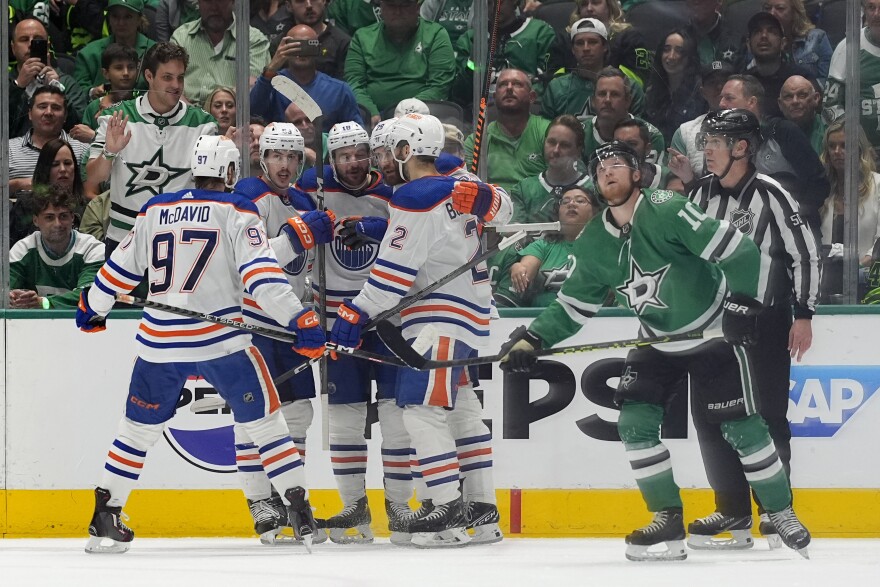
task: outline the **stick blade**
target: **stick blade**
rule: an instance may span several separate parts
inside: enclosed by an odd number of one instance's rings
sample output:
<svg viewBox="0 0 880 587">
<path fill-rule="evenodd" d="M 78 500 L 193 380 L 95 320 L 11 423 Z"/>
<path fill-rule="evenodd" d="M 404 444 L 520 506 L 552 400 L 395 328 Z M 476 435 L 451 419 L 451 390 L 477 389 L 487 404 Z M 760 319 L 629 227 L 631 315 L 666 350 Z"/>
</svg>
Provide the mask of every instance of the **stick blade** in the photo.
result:
<svg viewBox="0 0 880 587">
<path fill-rule="evenodd" d="M 386 320 L 380 320 L 376 326 L 376 331 L 381 339 L 389 349 L 409 367 L 420 370 L 423 369 L 428 360 L 424 357 L 407 342 L 399 328 L 398 328 Z"/>
<path fill-rule="evenodd" d="M 309 119 L 312 123 L 322 115 L 322 111 L 314 99 L 306 93 L 304 89 L 288 77 L 281 75 L 277 75 L 270 80 L 273 88 L 299 107 Z"/>
</svg>

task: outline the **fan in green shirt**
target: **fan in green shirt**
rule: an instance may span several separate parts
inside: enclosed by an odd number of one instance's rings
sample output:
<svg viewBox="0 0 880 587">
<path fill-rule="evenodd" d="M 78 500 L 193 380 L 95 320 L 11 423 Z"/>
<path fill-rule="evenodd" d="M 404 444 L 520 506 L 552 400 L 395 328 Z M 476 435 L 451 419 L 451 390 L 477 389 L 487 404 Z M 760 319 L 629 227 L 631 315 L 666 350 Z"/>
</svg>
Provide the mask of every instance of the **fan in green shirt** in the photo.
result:
<svg viewBox="0 0 880 587">
<path fill-rule="evenodd" d="M 554 206 L 555 217 L 561 224 L 561 233 L 553 235 L 546 235 L 523 248 L 516 261 L 500 280 L 494 297 L 498 306 L 521 306 L 544 307 L 550 304 L 575 266 L 573 253 L 575 241 L 589 221 L 600 212 L 598 200 L 582 186 L 568 187 Z"/>
<path fill-rule="evenodd" d="M 452 46 L 447 33 L 439 24 L 426 21 L 419 16 L 419 8 L 417 0 L 381 0 L 382 22 L 357 30 L 351 41 L 346 59 L 345 72 L 346 80 L 354 91 L 358 104 L 369 110 L 373 124 L 379 123 L 382 113 L 404 99 L 413 97 L 423 100 L 447 100 L 455 69 Z"/>
<path fill-rule="evenodd" d="M 340 28 L 352 36 L 358 30 L 375 24 L 380 21 L 380 12 L 377 5 L 370 0 L 333 0 L 327 4 L 327 18 L 332 21 L 334 25 Z"/>
<path fill-rule="evenodd" d="M 49 188 L 48 192 L 35 198 L 34 223 L 39 230 L 17 242 L 10 251 L 10 266 L 9 303 L 11 308 L 76 308 L 81 289 L 91 284 L 104 261 L 104 244 L 92 237 L 73 229 L 74 216 L 71 192 L 57 184 Z"/>
</svg>

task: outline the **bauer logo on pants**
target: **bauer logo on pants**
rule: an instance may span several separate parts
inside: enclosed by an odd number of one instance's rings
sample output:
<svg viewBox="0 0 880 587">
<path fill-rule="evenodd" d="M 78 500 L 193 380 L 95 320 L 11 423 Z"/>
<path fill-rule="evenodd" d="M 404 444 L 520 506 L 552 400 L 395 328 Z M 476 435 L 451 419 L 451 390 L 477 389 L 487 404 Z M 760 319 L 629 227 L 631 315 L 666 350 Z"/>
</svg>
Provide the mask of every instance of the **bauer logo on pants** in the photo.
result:
<svg viewBox="0 0 880 587">
<path fill-rule="evenodd" d="M 793 437 L 832 437 L 867 403 L 880 387 L 880 368 L 871 366 L 804 366 L 792 365 L 791 373 L 788 417 L 790 421 Z"/>
</svg>

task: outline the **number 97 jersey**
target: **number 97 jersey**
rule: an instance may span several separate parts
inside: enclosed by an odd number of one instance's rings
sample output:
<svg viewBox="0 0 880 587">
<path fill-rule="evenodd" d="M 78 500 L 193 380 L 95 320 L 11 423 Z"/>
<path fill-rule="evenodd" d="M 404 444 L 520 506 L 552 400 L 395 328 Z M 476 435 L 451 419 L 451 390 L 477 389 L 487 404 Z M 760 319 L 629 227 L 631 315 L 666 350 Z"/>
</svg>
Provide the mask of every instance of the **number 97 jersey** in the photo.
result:
<svg viewBox="0 0 880 587">
<path fill-rule="evenodd" d="M 353 302 L 372 316 L 395 305 L 410 291 L 417 291 L 433 284 L 481 254 L 479 225 L 476 216 L 461 213 L 453 209 L 451 195 L 457 179 L 445 176 L 429 176 L 408 183 L 398 188 L 391 200 L 389 226 L 380 248 L 378 257 L 362 292 Z M 403 334 L 407 338 L 415 338 L 426 323 L 435 326 L 440 334 L 457 338 L 473 348 L 484 348 L 488 343 L 491 305 L 491 290 L 485 262 L 469 270 L 401 312 Z"/>
<path fill-rule="evenodd" d="M 146 270 L 150 300 L 241 322 L 242 290 L 247 290 L 277 323 L 287 325 L 302 308 L 268 243 L 264 227 L 253 203 L 238 195 L 195 189 L 153 197 L 141 210 L 131 231 L 100 270 L 90 291 L 89 302 L 96 311 L 103 314 L 112 307 L 115 293 L 126 293 L 139 284 Z M 139 357 L 151 362 L 178 362 L 213 359 L 250 347 L 250 335 L 241 330 L 146 308 L 137 335 Z"/>
</svg>

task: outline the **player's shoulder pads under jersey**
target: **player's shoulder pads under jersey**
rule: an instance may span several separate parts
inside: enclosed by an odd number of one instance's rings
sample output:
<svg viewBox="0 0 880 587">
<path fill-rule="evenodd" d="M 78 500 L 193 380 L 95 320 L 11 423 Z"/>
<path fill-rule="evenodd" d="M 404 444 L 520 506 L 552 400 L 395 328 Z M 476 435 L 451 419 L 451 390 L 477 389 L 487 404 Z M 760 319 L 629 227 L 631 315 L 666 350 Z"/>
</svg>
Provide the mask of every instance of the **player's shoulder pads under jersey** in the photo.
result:
<svg viewBox="0 0 880 587">
<path fill-rule="evenodd" d="M 397 188 L 391 201 L 391 207 L 404 210 L 415 211 L 426 211 L 434 208 L 445 200 L 449 198 L 457 180 L 447 176 L 433 176 L 420 179 L 414 182 L 407 183 Z"/>
<path fill-rule="evenodd" d="M 235 185 L 234 192 L 239 194 L 247 198 L 253 202 L 268 192 L 272 191 L 271 189 L 261 177 L 254 176 L 240 179 Z"/>
<path fill-rule="evenodd" d="M 444 175 L 450 175 L 456 171 L 464 168 L 464 162 L 463 160 L 448 153 L 442 152 L 435 162 L 435 167 L 437 168 L 438 172 Z"/>
<path fill-rule="evenodd" d="M 184 202 L 188 200 L 199 201 L 205 201 L 229 204 L 242 211 L 258 214 L 256 206 L 247 198 L 240 194 L 208 190 L 192 189 L 181 190 L 181 191 L 164 194 L 160 194 L 150 199 L 141 210 L 141 214 L 145 213 L 147 209 L 153 206 L 169 205 Z"/>
</svg>

